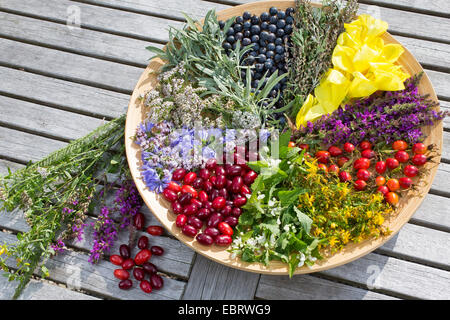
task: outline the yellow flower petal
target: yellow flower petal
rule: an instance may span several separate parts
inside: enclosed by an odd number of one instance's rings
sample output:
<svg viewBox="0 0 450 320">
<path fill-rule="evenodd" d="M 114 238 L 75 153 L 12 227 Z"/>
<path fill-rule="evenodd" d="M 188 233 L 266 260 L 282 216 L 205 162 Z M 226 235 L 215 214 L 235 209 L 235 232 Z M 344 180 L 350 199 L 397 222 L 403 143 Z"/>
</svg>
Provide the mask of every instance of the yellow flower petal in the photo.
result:
<svg viewBox="0 0 450 320">
<path fill-rule="evenodd" d="M 354 98 L 365 97 L 369 96 L 374 93 L 378 90 L 376 84 L 372 81 L 365 77 L 362 73 L 358 72 L 354 72 L 356 73 L 353 73 L 354 78 L 351 84 L 349 89 L 348 96 L 350 98 Z"/>
<path fill-rule="evenodd" d="M 354 55 L 353 60 L 354 70 L 360 72 L 366 72 L 370 67 L 370 62 L 375 61 L 377 58 L 381 53 L 381 51 L 378 51 L 373 49 L 366 44 L 364 44 L 358 52 Z"/>
<path fill-rule="evenodd" d="M 314 91 L 316 97 L 321 107 L 326 113 L 330 113 L 336 110 L 345 98 L 347 95 L 349 87 L 351 83 L 349 79 L 342 73 L 336 69 L 332 69 L 325 75 L 320 84 Z M 316 109 L 316 112 L 320 112 L 322 110 Z"/>
<path fill-rule="evenodd" d="M 342 70 L 350 73 L 354 72 L 354 68 L 352 58 L 355 55 L 356 51 L 352 48 L 344 46 L 337 45 L 334 50 L 333 53 L 332 58 L 332 62 L 334 66 Z"/>
<path fill-rule="evenodd" d="M 386 62 L 392 63 L 396 62 L 399 58 L 404 52 L 405 51 L 403 47 L 401 45 L 397 44 L 389 44 L 384 46 L 382 54 L 383 57 Z"/>
</svg>

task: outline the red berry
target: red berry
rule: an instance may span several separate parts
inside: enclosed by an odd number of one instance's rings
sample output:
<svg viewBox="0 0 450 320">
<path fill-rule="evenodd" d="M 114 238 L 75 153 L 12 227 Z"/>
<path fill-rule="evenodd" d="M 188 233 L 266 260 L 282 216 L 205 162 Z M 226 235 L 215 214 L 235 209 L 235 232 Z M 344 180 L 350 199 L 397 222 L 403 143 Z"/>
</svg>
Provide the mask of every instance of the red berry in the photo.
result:
<svg viewBox="0 0 450 320">
<path fill-rule="evenodd" d="M 399 151 L 403 151 L 407 149 L 408 147 L 407 143 L 405 141 L 401 140 L 399 140 L 395 141 L 392 145 L 393 149 Z"/>
<path fill-rule="evenodd" d="M 205 165 L 205 168 L 209 170 L 215 170 L 215 169 L 217 165 L 217 160 L 215 158 L 212 158 L 208 159 Z"/>
<path fill-rule="evenodd" d="M 163 232 L 164 231 L 162 227 L 154 225 L 152 226 L 147 227 L 146 232 L 154 236 L 160 236 Z"/>
<path fill-rule="evenodd" d="M 147 249 L 143 249 L 136 254 L 134 261 L 136 264 L 137 265 L 141 265 L 146 262 L 151 258 L 152 254 L 152 252 L 151 251 Z"/>
<path fill-rule="evenodd" d="M 223 234 L 231 236 L 233 235 L 233 230 L 228 223 L 224 222 L 220 222 L 218 225 L 218 228 L 222 235 Z"/>
<path fill-rule="evenodd" d="M 328 148 L 328 152 L 329 152 L 331 156 L 336 157 L 342 155 L 343 153 L 342 149 L 338 148 L 340 147 L 335 146 L 331 146 Z"/>
<path fill-rule="evenodd" d="M 146 249 L 148 246 L 148 237 L 144 236 L 141 236 L 138 240 L 138 244 L 137 244 L 139 249 Z"/>
<path fill-rule="evenodd" d="M 357 178 L 364 181 L 368 181 L 370 179 L 371 175 L 371 174 L 368 170 L 364 169 L 360 169 L 359 171 L 358 169 L 357 175 L 356 173 Z"/>
<path fill-rule="evenodd" d="M 121 290 L 127 290 L 131 288 L 132 286 L 132 281 L 128 279 L 126 279 L 121 281 L 120 281 L 118 285 Z"/>
<path fill-rule="evenodd" d="M 227 180 L 225 175 L 217 175 L 215 181 L 214 180 L 213 184 L 217 189 L 220 189 L 226 186 Z"/>
<path fill-rule="evenodd" d="M 184 168 L 180 168 L 175 170 L 174 171 L 172 174 L 172 179 L 175 181 L 180 181 L 184 178 L 186 174 L 186 170 Z"/>
<path fill-rule="evenodd" d="M 201 190 L 200 192 L 199 190 L 198 196 L 199 200 L 203 202 L 209 201 L 208 200 L 208 195 L 205 191 Z"/>
<path fill-rule="evenodd" d="M 377 178 L 376 176 L 375 182 L 378 187 L 381 186 L 382 186 L 386 183 L 386 179 L 382 176 L 378 176 Z"/>
<path fill-rule="evenodd" d="M 351 175 L 347 172 L 346 171 L 343 171 L 339 172 L 339 178 L 341 182 L 345 182 L 353 180 L 352 179 Z"/>
<path fill-rule="evenodd" d="M 178 214 L 182 213 L 182 210 L 183 208 L 180 202 L 178 201 L 179 200 L 172 202 L 171 206 L 174 213 L 178 215 Z"/>
<path fill-rule="evenodd" d="M 168 184 L 167 188 L 177 193 L 181 191 L 181 186 L 177 183 L 173 181 L 172 181 Z"/>
<path fill-rule="evenodd" d="M 232 239 L 231 236 L 227 235 L 220 235 L 215 238 L 215 244 L 219 245 L 220 246 L 227 246 L 231 244 L 232 243 Z"/>
<path fill-rule="evenodd" d="M 352 153 L 354 151 L 355 147 L 354 145 L 348 142 L 346 142 L 343 147 L 345 152 L 350 153 Z"/>
<path fill-rule="evenodd" d="M 188 184 L 184 185 L 183 185 L 182 189 L 182 193 L 190 193 L 194 199 L 195 198 L 198 196 L 198 192 L 190 185 L 186 185 Z"/>
<path fill-rule="evenodd" d="M 177 193 L 167 188 L 163 190 L 163 194 L 164 198 L 170 202 L 174 202 L 178 197 Z"/>
<path fill-rule="evenodd" d="M 326 173 L 328 172 L 328 168 L 325 164 L 321 163 L 318 164 L 318 169 L 324 171 Z"/>
<path fill-rule="evenodd" d="M 404 174 L 408 177 L 415 177 L 418 173 L 419 172 L 418 168 L 412 165 L 407 165 L 404 169 Z"/>
<path fill-rule="evenodd" d="M 417 166 L 421 166 L 425 164 L 428 161 L 427 156 L 426 156 L 423 154 L 415 154 L 412 159 L 412 163 Z"/>
<path fill-rule="evenodd" d="M 385 195 L 385 199 L 388 203 L 392 205 L 396 205 L 399 201 L 399 196 L 394 192 L 390 192 Z"/>
<path fill-rule="evenodd" d="M 128 245 L 124 244 L 122 244 L 121 246 L 120 244 L 119 251 L 121 256 L 124 260 L 130 258 L 131 252 L 131 251 Z"/>
<path fill-rule="evenodd" d="M 164 249 L 162 247 L 158 246 L 152 246 L 150 249 L 152 253 L 153 254 L 157 256 L 160 256 L 164 254 Z"/>
<path fill-rule="evenodd" d="M 361 191 L 365 189 L 367 185 L 367 183 L 363 180 L 356 180 L 354 183 L 354 187 L 356 190 Z"/>
<path fill-rule="evenodd" d="M 241 186 L 240 193 L 243 195 L 247 194 L 251 194 L 252 193 L 250 189 L 247 185 L 246 186 L 245 184 Z"/>
<path fill-rule="evenodd" d="M 129 273 L 127 270 L 121 269 L 117 269 L 112 273 L 114 273 L 114 277 L 115 277 L 120 280 L 124 280 L 128 279 L 130 274 Z"/>
<path fill-rule="evenodd" d="M 355 170 L 364 169 L 368 169 L 370 166 L 370 160 L 366 158 L 358 158 L 353 164 L 353 166 Z"/>
<path fill-rule="evenodd" d="M 189 204 L 193 197 L 192 193 L 188 192 L 184 193 L 181 193 L 178 197 L 178 201 L 181 205 L 185 205 Z"/>
<path fill-rule="evenodd" d="M 231 227 L 234 227 L 238 225 L 238 221 L 239 222 L 237 217 L 233 216 L 229 216 L 225 218 L 224 221 L 225 222 Z"/>
<path fill-rule="evenodd" d="M 182 227 L 187 223 L 187 216 L 183 214 L 179 214 L 176 219 L 176 223 L 177 227 L 181 228 Z"/>
<path fill-rule="evenodd" d="M 427 150 L 427 148 L 425 144 L 421 143 L 415 143 L 412 148 L 412 152 L 415 154 L 425 154 Z"/>
<path fill-rule="evenodd" d="M 198 177 L 193 181 L 192 186 L 192 187 L 196 189 L 200 189 L 203 185 L 204 181 L 202 178 Z"/>
<path fill-rule="evenodd" d="M 208 245 L 208 246 L 213 244 L 214 240 L 211 236 L 204 233 L 201 233 L 196 236 L 196 240 L 200 243 L 204 245 Z"/>
<path fill-rule="evenodd" d="M 249 186 L 254 182 L 258 175 L 255 171 L 251 170 L 252 171 L 247 172 L 245 176 L 244 177 L 244 183 Z"/>
<path fill-rule="evenodd" d="M 136 213 L 133 219 L 133 223 L 136 229 L 138 230 L 142 230 L 145 224 L 145 217 L 143 213 L 139 212 L 137 213 Z"/>
<path fill-rule="evenodd" d="M 156 273 L 157 273 L 157 269 L 155 265 L 149 262 L 147 262 L 143 264 L 142 267 L 146 273 L 151 274 L 149 275 Z"/>
<path fill-rule="evenodd" d="M 409 154 L 405 151 L 399 150 L 401 151 L 397 151 L 397 153 L 395 155 L 395 159 L 397 159 L 400 163 L 404 163 L 408 162 L 409 158 Z"/>
<path fill-rule="evenodd" d="M 386 184 L 390 191 L 396 191 L 400 189 L 400 184 L 398 180 L 396 179 L 389 179 Z"/>
<path fill-rule="evenodd" d="M 219 210 L 223 208 L 226 204 L 226 199 L 223 197 L 219 197 L 221 196 L 217 197 L 213 200 L 212 205 L 215 210 Z"/>
<path fill-rule="evenodd" d="M 361 156 L 364 158 L 371 159 L 375 157 L 375 152 L 371 149 L 366 149 L 361 152 Z"/>
<path fill-rule="evenodd" d="M 194 172 L 190 172 L 186 174 L 183 180 L 183 181 L 185 185 L 189 185 L 192 184 L 197 177 L 197 174 Z"/>
<path fill-rule="evenodd" d="M 343 167 L 350 159 L 346 157 L 340 157 L 338 160 L 338 165 L 339 167 Z"/>
<path fill-rule="evenodd" d="M 309 149 L 309 145 L 307 144 L 299 144 L 298 147 L 302 150 L 308 150 Z"/>
<path fill-rule="evenodd" d="M 321 150 L 316 152 L 315 156 L 320 163 L 327 164 L 329 162 L 330 154 L 328 151 L 325 151 Z"/>
<path fill-rule="evenodd" d="M 361 150 L 371 149 L 372 148 L 372 144 L 368 141 L 365 141 L 361 142 L 359 146 Z"/>
<path fill-rule="evenodd" d="M 150 281 L 152 288 L 158 290 L 162 288 L 164 283 L 162 277 L 156 274 L 152 274 L 150 278 Z"/>
<path fill-rule="evenodd" d="M 197 212 L 196 217 L 203 221 L 209 218 L 211 214 L 211 213 L 210 209 L 206 208 L 202 208 Z"/>
<path fill-rule="evenodd" d="M 198 207 L 194 204 L 187 204 L 183 209 L 182 214 L 187 215 L 185 216 L 190 216 L 196 214 L 198 210 Z"/>
<path fill-rule="evenodd" d="M 338 166 L 334 164 L 330 165 L 328 168 L 328 172 L 338 174 L 340 170 Z"/>
<path fill-rule="evenodd" d="M 140 283 L 140 287 L 143 292 L 147 293 L 151 293 L 152 291 L 152 287 L 149 281 L 145 280 L 142 280 Z"/>
<path fill-rule="evenodd" d="M 388 187 L 383 185 L 384 186 L 379 186 L 377 190 L 379 192 L 383 194 L 383 195 L 387 195 L 385 194 L 389 193 L 389 189 Z"/>
<path fill-rule="evenodd" d="M 143 280 L 145 276 L 145 272 L 143 268 L 136 267 L 135 269 L 134 267 L 133 274 L 136 280 L 141 281 Z"/>
<path fill-rule="evenodd" d="M 386 162 L 382 161 L 378 161 L 375 166 L 375 170 L 380 174 L 384 174 L 387 168 Z"/>
<path fill-rule="evenodd" d="M 399 161 L 397 159 L 391 158 L 387 158 L 386 161 L 386 166 L 391 170 L 392 170 L 398 167 L 399 165 Z"/>
<path fill-rule="evenodd" d="M 223 221 L 223 218 L 221 214 L 219 213 L 215 213 L 211 215 L 206 224 L 207 227 L 210 228 L 215 228 L 217 227 L 219 223 Z"/>
<path fill-rule="evenodd" d="M 400 185 L 403 189 L 407 189 L 408 188 L 412 185 L 412 181 L 411 178 L 407 177 L 402 177 L 398 179 Z"/>
<path fill-rule="evenodd" d="M 194 199 L 191 199 L 190 204 L 194 205 L 198 208 L 197 209 L 202 207 L 203 206 L 203 202 L 196 198 L 192 198 Z"/>
<path fill-rule="evenodd" d="M 215 175 L 217 176 L 221 175 L 225 176 L 226 175 L 226 171 L 224 167 L 222 166 L 216 166 L 215 171 Z"/>
<path fill-rule="evenodd" d="M 231 186 L 231 192 L 236 193 L 240 193 L 241 189 L 241 188 L 244 184 L 243 180 L 241 176 L 237 176 L 233 178 Z"/>
<path fill-rule="evenodd" d="M 110 262 L 115 265 L 120 266 L 121 266 L 124 260 L 120 255 L 111 255 L 110 258 Z"/>
<path fill-rule="evenodd" d="M 240 207 L 246 204 L 247 200 L 247 198 L 245 197 L 240 196 L 236 198 L 233 201 L 234 206 L 239 207 Z"/>
<path fill-rule="evenodd" d="M 194 227 L 190 225 L 187 224 L 182 227 L 182 233 L 190 237 L 195 237 L 196 233 L 197 235 L 198 230 Z"/>
<path fill-rule="evenodd" d="M 208 180 L 210 176 L 210 172 L 207 168 L 204 168 L 200 169 L 199 173 L 199 177 L 203 179 L 204 180 Z"/>
</svg>

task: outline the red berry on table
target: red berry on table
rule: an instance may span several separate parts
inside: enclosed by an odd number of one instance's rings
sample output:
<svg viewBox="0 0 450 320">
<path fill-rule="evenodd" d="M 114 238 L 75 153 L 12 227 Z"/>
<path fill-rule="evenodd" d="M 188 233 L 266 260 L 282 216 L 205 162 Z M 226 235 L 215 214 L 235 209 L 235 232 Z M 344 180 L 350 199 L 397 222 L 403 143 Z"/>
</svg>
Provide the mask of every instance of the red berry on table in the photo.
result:
<svg viewBox="0 0 450 320">
<path fill-rule="evenodd" d="M 368 141 L 364 141 L 360 143 L 359 146 L 361 150 L 371 149 L 372 148 L 372 144 Z"/>
<path fill-rule="evenodd" d="M 412 148 L 412 152 L 415 154 L 425 154 L 427 150 L 427 148 L 425 144 L 421 143 L 415 143 Z"/>
<path fill-rule="evenodd" d="M 186 174 L 186 170 L 184 168 L 180 168 L 175 170 L 174 171 L 172 174 L 172 179 L 175 181 L 182 181 Z"/>
<path fill-rule="evenodd" d="M 412 182 L 411 178 L 407 177 L 402 177 L 398 179 L 399 183 L 401 187 L 401 188 L 405 189 L 409 188 L 412 184 Z"/>
<path fill-rule="evenodd" d="M 398 167 L 399 165 L 399 161 L 397 159 L 391 158 L 387 158 L 386 161 L 386 166 L 391 170 L 392 170 Z"/>
<path fill-rule="evenodd" d="M 146 262 L 151 258 L 152 254 L 152 252 L 148 249 L 143 249 L 137 253 L 134 259 L 135 264 L 137 265 L 141 265 Z"/>
<path fill-rule="evenodd" d="M 383 195 L 387 195 L 385 194 L 389 193 L 389 189 L 388 187 L 383 185 L 384 186 L 379 186 L 377 190 L 379 192 L 383 194 Z"/>
<path fill-rule="evenodd" d="M 160 256 L 164 254 L 164 249 L 162 247 L 158 246 L 152 246 L 150 249 L 151 253 L 157 256 Z"/>
<path fill-rule="evenodd" d="M 392 148 L 395 150 L 399 151 L 403 151 L 407 149 L 408 147 L 408 145 L 405 141 L 401 140 L 397 140 L 392 144 Z"/>
<path fill-rule="evenodd" d="M 376 185 L 379 187 L 379 186 L 383 186 L 386 182 L 386 179 L 382 176 L 378 176 L 375 180 Z"/>
<path fill-rule="evenodd" d="M 220 222 L 218 225 L 218 228 L 222 235 L 223 234 L 231 236 L 233 235 L 233 230 L 228 223 L 224 222 Z"/>
<path fill-rule="evenodd" d="M 357 170 L 363 169 L 367 169 L 369 168 L 371 163 L 369 159 L 365 158 L 360 158 L 356 160 L 355 161 L 353 164 L 354 169 Z"/>
<path fill-rule="evenodd" d="M 399 150 L 401 151 L 397 151 L 397 153 L 395 155 L 395 159 L 397 159 L 400 163 L 404 163 L 408 162 L 409 158 L 409 154 L 405 151 Z"/>
<path fill-rule="evenodd" d="M 339 167 L 343 167 L 350 159 L 346 157 L 340 157 L 338 160 L 338 165 Z"/>
<path fill-rule="evenodd" d="M 428 160 L 426 155 L 422 154 L 415 154 L 411 160 L 413 164 L 417 166 L 421 166 L 425 164 Z"/>
<path fill-rule="evenodd" d="M 400 184 L 398 180 L 396 179 L 389 179 L 386 184 L 390 191 L 396 191 L 400 189 Z"/>
<path fill-rule="evenodd" d="M 143 292 L 147 293 L 151 293 L 152 291 L 152 287 L 149 281 L 145 280 L 142 280 L 140 283 L 140 287 Z"/>
<path fill-rule="evenodd" d="M 390 204 L 393 205 L 394 205 L 398 204 L 399 200 L 399 197 L 397 193 L 393 192 L 388 192 L 385 196 L 386 201 Z"/>
<path fill-rule="evenodd" d="M 345 182 L 353 180 L 352 179 L 351 175 L 347 172 L 346 171 L 343 171 L 339 172 L 339 178 L 341 182 Z"/>
<path fill-rule="evenodd" d="M 120 255 L 111 255 L 110 258 L 110 262 L 115 265 L 120 266 L 121 266 L 124 260 Z"/>
<path fill-rule="evenodd" d="M 170 202 L 174 202 L 178 197 L 177 193 L 176 193 L 168 188 L 166 188 L 163 190 L 163 194 L 164 198 Z"/>
<path fill-rule="evenodd" d="M 183 185 L 182 189 L 182 193 L 189 193 L 191 194 L 193 198 L 197 198 L 198 194 L 198 192 L 190 185 L 186 185 L 188 184 L 184 185 Z"/>
<path fill-rule="evenodd" d="M 375 166 L 375 170 L 380 174 L 384 174 L 387 168 L 387 165 L 385 161 L 378 161 Z"/>
<path fill-rule="evenodd" d="M 342 155 L 343 153 L 342 149 L 336 146 L 330 146 L 328 149 L 329 154 L 334 157 L 336 157 Z"/>
<path fill-rule="evenodd" d="M 145 217 L 143 213 L 139 212 L 138 213 L 137 212 L 133 218 L 133 223 L 134 227 L 138 230 L 142 230 L 145 224 Z"/>
<path fill-rule="evenodd" d="M 325 151 L 321 150 L 316 152 L 315 156 L 320 163 L 327 164 L 329 162 L 330 154 L 328 151 Z"/>
<path fill-rule="evenodd" d="M 404 174 L 408 177 L 415 177 L 418 173 L 419 172 L 418 168 L 412 165 L 407 165 L 404 169 Z"/>
<path fill-rule="evenodd" d="M 181 186 L 177 183 L 174 181 L 170 181 L 167 187 L 167 188 L 177 193 L 181 191 Z"/>
<path fill-rule="evenodd" d="M 150 226 L 146 228 L 147 233 L 148 233 L 154 236 L 160 236 L 163 232 L 163 228 L 160 226 L 153 225 L 155 226 Z"/>
<path fill-rule="evenodd" d="M 141 281 L 143 280 L 145 276 L 145 272 L 143 268 L 136 267 L 135 269 L 134 267 L 133 274 L 136 280 Z"/>
<path fill-rule="evenodd" d="M 137 245 L 139 249 L 146 249 L 148 246 L 148 237 L 144 236 L 141 236 L 138 240 L 138 241 Z"/>
<path fill-rule="evenodd" d="M 150 281 L 152 288 L 158 290 L 162 288 L 164 283 L 162 277 L 156 274 L 152 274 L 150 278 Z"/>
<path fill-rule="evenodd" d="M 183 181 L 185 185 L 189 185 L 192 184 L 197 177 L 197 174 L 194 172 L 190 172 L 186 174 L 183 180 Z"/>
<path fill-rule="evenodd" d="M 356 180 L 354 183 L 354 187 L 356 190 L 361 191 L 365 189 L 367 185 L 367 183 L 363 180 Z"/>
<path fill-rule="evenodd" d="M 368 170 L 364 169 L 359 169 L 356 175 L 359 180 L 368 181 L 370 179 L 371 175 L 371 174 Z"/>
<path fill-rule="evenodd" d="M 344 151 L 348 153 L 352 153 L 354 151 L 355 147 L 354 145 L 348 142 L 346 142 L 343 147 Z"/>
<path fill-rule="evenodd" d="M 120 244 L 119 251 L 121 256 L 124 260 L 130 258 L 131 252 L 129 245 L 123 244 L 121 246 Z"/>
<path fill-rule="evenodd" d="M 115 269 L 113 273 L 116 278 L 120 280 L 124 280 L 128 279 L 130 275 L 128 271 L 123 269 Z"/>
<path fill-rule="evenodd" d="M 132 281 L 128 279 L 126 279 L 121 281 L 120 281 L 118 285 L 121 290 L 127 290 L 131 288 L 132 286 Z"/>
<path fill-rule="evenodd" d="M 364 158 L 370 159 L 374 158 L 376 154 L 375 153 L 372 149 L 366 149 L 361 152 L 361 156 Z"/>
</svg>

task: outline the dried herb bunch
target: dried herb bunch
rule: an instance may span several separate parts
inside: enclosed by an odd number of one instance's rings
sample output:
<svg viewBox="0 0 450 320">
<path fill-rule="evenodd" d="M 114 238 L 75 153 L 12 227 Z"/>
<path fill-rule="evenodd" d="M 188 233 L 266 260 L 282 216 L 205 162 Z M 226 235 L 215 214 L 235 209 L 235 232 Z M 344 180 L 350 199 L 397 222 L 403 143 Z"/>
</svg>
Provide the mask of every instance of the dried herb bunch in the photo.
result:
<svg viewBox="0 0 450 320">
<path fill-rule="evenodd" d="M 295 23 L 293 27 L 292 42 L 292 46 L 289 50 L 287 60 L 288 72 L 288 84 L 284 93 L 285 99 L 290 100 L 295 99 L 297 100 L 290 114 L 291 117 L 295 117 L 306 98 L 319 83 L 322 76 L 332 65 L 331 57 L 339 36 L 344 30 L 344 24 L 350 22 L 355 18 L 358 7 L 357 0 L 348 0 L 344 6 L 339 0 L 324 0 L 322 8 L 317 8 L 312 6 L 309 0 L 296 0 Z"/>
</svg>

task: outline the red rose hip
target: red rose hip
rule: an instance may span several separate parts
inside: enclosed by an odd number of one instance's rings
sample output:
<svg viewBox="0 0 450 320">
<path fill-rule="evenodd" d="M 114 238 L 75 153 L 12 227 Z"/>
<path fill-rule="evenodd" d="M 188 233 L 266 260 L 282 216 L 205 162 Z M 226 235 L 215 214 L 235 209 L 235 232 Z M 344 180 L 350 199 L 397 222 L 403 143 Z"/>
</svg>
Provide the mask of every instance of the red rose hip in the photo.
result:
<svg viewBox="0 0 450 320">
<path fill-rule="evenodd" d="M 152 291 L 152 287 L 149 281 L 145 280 L 142 280 L 140 283 L 140 287 L 143 292 L 147 293 L 151 293 Z"/>
<path fill-rule="evenodd" d="M 113 273 L 116 278 L 120 280 L 124 280 L 128 279 L 130 275 L 128 271 L 123 269 L 115 269 Z"/>
<path fill-rule="evenodd" d="M 124 260 L 120 255 L 111 255 L 110 258 L 110 262 L 115 265 L 120 266 L 121 266 Z"/>
<path fill-rule="evenodd" d="M 144 250 L 139 251 L 135 257 L 134 261 L 136 264 L 137 265 L 141 265 L 146 262 L 151 258 L 152 254 L 152 252 L 151 251 L 147 249 L 142 249 Z"/>
</svg>

